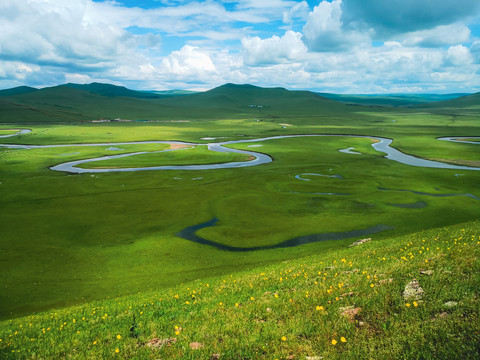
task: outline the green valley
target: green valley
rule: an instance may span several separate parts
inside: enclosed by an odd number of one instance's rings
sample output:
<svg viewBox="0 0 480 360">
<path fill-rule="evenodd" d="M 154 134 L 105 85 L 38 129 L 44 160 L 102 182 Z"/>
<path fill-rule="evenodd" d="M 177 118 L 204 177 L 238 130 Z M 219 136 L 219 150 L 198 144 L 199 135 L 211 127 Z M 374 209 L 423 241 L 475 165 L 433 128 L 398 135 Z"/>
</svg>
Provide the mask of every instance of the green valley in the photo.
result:
<svg viewBox="0 0 480 360">
<path fill-rule="evenodd" d="M 18 88 L 0 92 L 0 261 L 3 269 L 0 279 L 0 358 L 62 358 L 74 346 L 73 358 L 108 358 L 117 352 L 126 358 L 208 358 L 219 352 L 226 358 L 286 358 L 292 354 L 333 358 L 368 358 L 389 348 L 389 339 L 396 338 L 395 347 L 382 358 L 396 358 L 407 345 L 403 328 L 410 329 L 420 345 L 434 338 L 451 342 L 465 359 L 478 350 L 478 335 L 466 319 L 478 324 L 478 217 L 480 205 L 480 134 L 478 93 L 437 102 L 415 100 L 408 106 L 390 106 L 399 99 L 384 100 L 382 107 L 338 102 L 311 92 L 228 84 L 205 92 L 168 94 L 135 91 L 107 84 L 65 85 L 44 89 Z M 435 270 L 434 277 L 424 276 L 427 295 L 425 302 L 408 308 L 400 295 L 406 283 L 425 269 Z M 438 350 L 409 348 L 404 358 L 447 358 L 455 352 L 445 346 Z M 340 306 L 362 307 L 363 327 L 338 316 Z M 144 346 L 152 338 L 171 338 L 177 330 L 176 343 L 155 349 Z M 390 148 L 397 152 L 398 159 L 374 148 L 379 139 L 393 139 Z M 440 320 L 443 304 L 451 299 L 461 304 Z M 409 165 L 403 158 L 431 159 L 433 166 Z M 90 160 L 74 165 L 84 173 L 58 170 L 60 164 Z M 230 168 L 187 169 L 185 165 L 216 165 L 234 163 Z M 195 228 L 190 238 L 179 236 L 182 230 L 213 220 L 217 222 Z M 348 244 L 369 236 L 372 242 L 350 250 Z M 180 166 L 170 169 L 135 171 L 135 167 Z M 451 340 L 446 323 L 458 330 L 459 340 Z M 236 342 L 233 332 L 245 334 L 248 345 Z M 197 352 L 186 346 L 195 340 L 205 345 Z M 354 235 L 356 230 L 375 228 L 369 235 Z M 459 281 L 451 293 L 445 289 L 450 281 Z M 258 157 L 271 161 L 244 166 Z M 63 338 L 55 351 L 46 345 Z M 425 339 L 420 336 L 421 327 L 429 328 Z M 218 313 L 219 328 L 215 329 L 213 314 Z M 211 319 L 201 325 L 200 317 Z"/>
</svg>

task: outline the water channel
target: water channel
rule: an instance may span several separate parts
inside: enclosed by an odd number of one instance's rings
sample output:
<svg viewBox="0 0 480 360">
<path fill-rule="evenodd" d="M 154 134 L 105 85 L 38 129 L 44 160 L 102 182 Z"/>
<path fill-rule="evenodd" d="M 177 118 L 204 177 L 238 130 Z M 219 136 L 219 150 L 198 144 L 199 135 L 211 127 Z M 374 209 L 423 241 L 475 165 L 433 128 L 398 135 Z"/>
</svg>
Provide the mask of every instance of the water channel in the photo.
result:
<svg viewBox="0 0 480 360">
<path fill-rule="evenodd" d="M 237 140 L 214 143 L 207 144 L 207 146 L 210 151 L 225 153 L 229 152 L 248 155 L 254 159 L 247 161 L 210 164 L 184 165 L 157 166 L 126 168 L 94 168 L 88 169 L 76 167 L 77 165 L 149 153 L 153 153 L 147 151 L 105 156 L 94 158 L 78 160 L 63 163 L 50 167 L 51 170 L 73 173 L 96 173 L 163 170 L 208 170 L 238 168 L 256 166 L 269 163 L 273 161 L 272 157 L 266 154 L 252 151 L 241 150 L 227 147 L 228 146 L 238 144 L 290 138 L 311 137 L 341 137 L 374 139 L 378 141 L 370 145 L 377 151 L 385 153 L 385 158 L 407 165 L 419 167 L 460 170 L 470 170 L 479 171 L 480 167 L 467 166 L 451 164 L 438 161 L 429 160 L 406 154 L 390 146 L 394 139 L 373 136 L 355 135 L 325 134 L 304 134 L 300 135 L 287 135 L 250 139 Z M 111 143 L 46 145 L 0 144 L 0 147 L 15 149 L 36 149 L 43 148 L 85 146 L 113 146 L 135 144 L 177 144 L 195 146 L 205 145 L 205 144 L 175 141 L 139 141 L 137 142 L 119 142 Z M 480 142 L 458 140 L 458 138 L 438 138 L 444 140 L 480 144 Z M 157 152 L 177 151 L 181 149 L 169 149 Z M 22 133 L 23 129 L 19 133 L 7 136 L 10 137 Z M 472 139 L 476 137 L 468 137 Z"/>
<path fill-rule="evenodd" d="M 234 149 L 226 146 L 243 143 L 262 142 L 270 140 L 305 137 L 345 137 L 374 139 L 378 141 L 371 145 L 375 150 L 386 154 L 385 158 L 407 165 L 420 167 L 461 170 L 480 170 L 480 167 L 462 166 L 424 159 L 403 153 L 396 149 L 391 147 L 392 139 L 373 136 L 351 135 L 305 134 L 303 135 L 288 135 L 220 142 L 207 144 L 209 150 L 216 152 L 230 152 L 249 155 L 254 158 L 248 161 L 198 165 L 182 165 L 129 168 L 87 169 L 75 167 L 82 164 L 149 153 L 155 153 L 182 150 L 180 149 L 172 149 L 157 151 L 144 151 L 124 154 L 104 156 L 95 158 L 72 161 L 50 167 L 51 170 L 72 173 L 98 173 L 155 170 L 206 170 L 236 168 L 255 166 L 269 163 L 274 160 L 269 155 L 257 152 Z M 287 240 L 276 245 L 244 248 L 226 245 L 206 239 L 196 234 L 199 229 L 214 226 L 219 219 L 214 218 L 206 222 L 188 227 L 180 231 L 176 236 L 201 244 L 212 246 L 220 250 L 240 252 L 290 247 L 322 241 L 338 240 L 362 236 L 366 236 L 394 228 L 387 225 L 379 224 L 368 228 L 336 233 L 324 233 L 302 236 Z M 39 145 L 5 144 L 0 144 L 0 147 L 12 149 L 32 149 L 89 146 L 109 146 L 108 150 L 113 151 L 122 150 L 114 147 L 120 145 L 143 144 L 173 144 L 193 146 L 201 146 L 206 144 L 174 141 L 140 141 L 134 142 L 99 143 L 91 144 Z M 417 194 L 442 197 L 449 196 L 467 196 L 479 200 L 474 194 L 430 194 L 403 189 L 395 190 L 380 188 L 378 190 L 391 191 L 409 191 Z M 459 137 L 443 137 L 437 139 L 439 140 L 476 144 L 480 143 L 475 141 L 469 141 Z M 300 180 L 308 181 L 309 179 L 301 176 L 327 176 L 342 179 L 341 175 L 326 175 L 314 173 L 303 173 L 296 176 Z M 427 205 L 421 201 L 414 204 L 390 204 L 394 206 L 417 208 L 421 208 Z M 28 133 L 31 130 L 25 129 L 13 134 L 0 136 L 4 138 Z M 344 153 L 357 155 L 361 153 L 352 152 L 352 148 L 338 150 Z M 255 144 L 248 147 L 258 147 L 262 145 Z M 328 195 L 349 195 L 347 194 L 334 194 L 328 193 Z M 478 137 L 467 137 L 471 139 L 478 139 Z"/>
</svg>

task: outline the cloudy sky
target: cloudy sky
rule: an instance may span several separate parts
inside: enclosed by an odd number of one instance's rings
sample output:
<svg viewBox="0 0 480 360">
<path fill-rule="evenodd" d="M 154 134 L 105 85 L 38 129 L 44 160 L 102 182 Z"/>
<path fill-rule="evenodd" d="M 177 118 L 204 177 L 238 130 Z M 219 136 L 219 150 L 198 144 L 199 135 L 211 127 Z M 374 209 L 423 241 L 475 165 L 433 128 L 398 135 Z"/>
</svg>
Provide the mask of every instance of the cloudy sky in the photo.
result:
<svg viewBox="0 0 480 360">
<path fill-rule="evenodd" d="M 342 93 L 439 93 L 480 91 L 480 0 L 224 0 L 0 0 L 0 89 L 23 85 L 42 87 L 71 82 L 77 83 L 106 82 L 138 89 L 180 89 L 205 90 L 228 82 Z"/>
</svg>

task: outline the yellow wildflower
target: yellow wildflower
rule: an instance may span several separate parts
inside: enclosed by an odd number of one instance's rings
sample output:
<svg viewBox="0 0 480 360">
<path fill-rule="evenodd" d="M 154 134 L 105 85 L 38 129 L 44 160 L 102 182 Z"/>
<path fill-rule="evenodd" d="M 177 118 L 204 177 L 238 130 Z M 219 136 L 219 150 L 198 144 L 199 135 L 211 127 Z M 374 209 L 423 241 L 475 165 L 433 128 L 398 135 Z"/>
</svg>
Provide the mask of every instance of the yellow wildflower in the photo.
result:
<svg viewBox="0 0 480 360">
<path fill-rule="evenodd" d="M 340 341 L 341 339 L 341 342 L 346 343 L 347 341 L 345 337 L 341 337 Z"/>
<path fill-rule="evenodd" d="M 337 343 L 338 342 L 334 339 L 332 339 L 331 343 L 333 344 L 331 345 L 336 345 Z"/>
</svg>

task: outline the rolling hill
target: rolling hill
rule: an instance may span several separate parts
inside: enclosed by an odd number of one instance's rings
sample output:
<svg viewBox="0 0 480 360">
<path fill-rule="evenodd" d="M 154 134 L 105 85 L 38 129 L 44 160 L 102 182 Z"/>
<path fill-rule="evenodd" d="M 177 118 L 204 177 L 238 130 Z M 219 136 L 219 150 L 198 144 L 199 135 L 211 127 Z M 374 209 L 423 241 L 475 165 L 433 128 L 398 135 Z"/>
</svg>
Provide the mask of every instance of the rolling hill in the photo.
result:
<svg viewBox="0 0 480 360">
<path fill-rule="evenodd" d="M 465 109 L 470 108 L 475 109 L 473 108 L 480 109 L 480 93 L 475 93 L 473 94 L 464 96 L 435 103 L 431 103 L 419 105 L 419 107 L 432 108 L 436 107 L 439 108 L 461 108 Z"/>
<path fill-rule="evenodd" d="M 264 88 L 246 84 L 242 85 L 226 84 L 208 91 L 196 93 L 175 92 L 147 92 L 131 90 L 124 87 L 108 84 L 94 83 L 82 85 L 69 83 L 62 85 L 40 89 L 20 87 L 0 91 L 0 123 L 23 122 L 55 122 L 90 121 L 98 119 L 162 120 L 199 119 L 252 118 L 270 119 L 296 117 L 317 117 L 345 115 L 362 111 L 377 111 L 374 107 L 405 106 L 424 109 L 433 112 L 444 111 L 452 107 L 472 110 L 480 105 L 480 93 L 432 103 L 423 103 L 428 100 L 453 97 L 461 94 L 418 96 L 374 96 L 370 97 L 324 94 L 330 98 L 308 91 L 294 91 L 283 88 Z M 415 107 L 411 104 L 423 102 Z"/>
<path fill-rule="evenodd" d="M 24 86 L 18 86 L 20 87 L 9 88 L 11 89 L 0 90 L 0 97 L 5 96 L 17 95 L 27 93 L 33 92 L 39 90 L 37 89 L 32 87 Z"/>
<path fill-rule="evenodd" d="M 207 119 L 261 117 L 315 116 L 330 115 L 351 111 L 347 105 L 330 100 L 308 91 L 291 91 L 281 88 L 263 88 L 250 85 L 241 85 L 227 84 L 205 92 L 178 96 L 163 96 L 152 94 L 142 97 L 143 93 L 112 85 L 95 83 L 87 85 L 68 84 L 27 92 L 16 92 L 0 97 L 0 122 L 35 121 L 35 116 L 24 117 L 25 109 L 39 114 L 52 114 L 52 121 L 80 121 L 104 118 L 109 119 L 121 118 L 126 119 L 170 120 L 175 119 Z M 47 121 L 49 117 L 39 116 L 37 121 Z M 15 113 L 16 108 L 20 113 Z"/>
<path fill-rule="evenodd" d="M 159 93 L 155 93 L 144 91 L 138 91 L 132 90 L 122 86 L 118 86 L 110 84 L 98 83 L 94 82 L 89 84 L 80 84 L 68 83 L 62 86 L 77 89 L 87 91 L 95 94 L 104 96 L 109 97 L 131 97 L 135 98 L 152 99 L 165 97 Z"/>
<path fill-rule="evenodd" d="M 360 94 L 357 95 L 349 94 L 318 93 L 322 96 L 336 101 L 359 105 L 372 106 L 396 106 L 407 107 L 421 104 L 434 103 L 431 105 L 435 106 L 435 102 L 445 101 L 469 95 L 465 93 L 437 94 L 383 94 L 379 95 L 373 94 L 366 95 Z"/>
<path fill-rule="evenodd" d="M 187 96 L 159 100 L 160 103 L 184 109 L 188 109 L 215 117 L 276 117 L 324 115 L 331 115 L 350 111 L 346 105 L 330 100 L 311 92 L 305 91 L 292 91 L 281 88 L 263 88 L 247 84 L 243 85 L 226 84 L 208 91 Z"/>
</svg>

